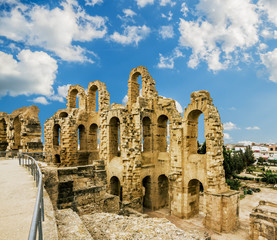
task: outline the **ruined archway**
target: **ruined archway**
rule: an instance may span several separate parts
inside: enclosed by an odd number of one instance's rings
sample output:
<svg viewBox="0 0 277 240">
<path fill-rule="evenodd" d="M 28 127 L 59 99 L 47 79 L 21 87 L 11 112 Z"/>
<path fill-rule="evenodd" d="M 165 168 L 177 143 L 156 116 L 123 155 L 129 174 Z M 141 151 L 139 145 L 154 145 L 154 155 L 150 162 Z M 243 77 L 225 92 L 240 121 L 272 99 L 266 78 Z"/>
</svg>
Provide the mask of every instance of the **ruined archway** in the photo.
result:
<svg viewBox="0 0 277 240">
<path fill-rule="evenodd" d="M 8 145 L 7 138 L 7 125 L 5 120 L 4 118 L 0 120 L 0 151 L 6 151 Z"/>
<path fill-rule="evenodd" d="M 19 117 L 17 116 L 14 120 L 14 149 L 20 149 L 21 147 L 21 123 Z"/>
<path fill-rule="evenodd" d="M 60 144 L 60 131 L 61 129 L 59 124 L 55 124 L 53 127 L 53 145 L 55 146 L 59 146 Z"/>
<path fill-rule="evenodd" d="M 149 117 L 144 117 L 142 123 L 142 148 L 143 152 L 151 152 L 152 150 L 152 136 L 151 125 L 151 121 Z"/>
<path fill-rule="evenodd" d="M 189 209 L 188 213 L 188 217 L 192 217 L 198 214 L 199 213 L 200 205 L 200 193 L 204 191 L 203 185 L 202 184 L 199 180 L 195 179 L 193 179 L 189 181 L 188 186 L 188 205 Z"/>
<path fill-rule="evenodd" d="M 168 177 L 164 174 L 163 174 L 158 177 L 158 194 L 159 200 L 158 205 L 159 203 L 159 208 L 162 208 L 168 206 L 169 202 L 169 182 Z"/>
<path fill-rule="evenodd" d="M 75 86 L 70 86 L 68 91 L 67 102 L 67 106 L 69 109 L 74 108 L 86 109 L 86 94 L 84 88 L 79 85 L 73 85 Z M 78 94 L 79 101 L 77 101 L 77 96 Z"/>
<path fill-rule="evenodd" d="M 55 154 L 54 159 L 54 163 L 57 164 L 61 163 L 60 156 L 59 154 Z"/>
<path fill-rule="evenodd" d="M 109 192 L 113 195 L 119 196 L 119 197 L 122 202 L 122 188 L 120 182 L 120 180 L 115 176 L 113 176 L 110 180 L 110 191 L 112 192 Z"/>
<path fill-rule="evenodd" d="M 68 117 L 68 113 L 66 112 L 61 112 L 59 116 L 60 118 L 64 118 Z"/>
<path fill-rule="evenodd" d="M 97 100 L 98 87 L 95 85 L 91 85 L 88 90 L 88 111 L 93 112 L 97 111 L 98 109 L 98 98 Z"/>
<path fill-rule="evenodd" d="M 93 151 L 97 151 L 98 147 L 99 136 L 99 132 L 98 125 L 94 123 L 90 125 L 89 131 L 88 146 L 88 150 Z"/>
<path fill-rule="evenodd" d="M 110 159 L 114 158 L 115 157 L 119 157 L 121 156 L 120 145 L 120 121 L 117 117 L 113 117 L 110 119 L 109 128 L 109 141 L 110 155 Z"/>
<path fill-rule="evenodd" d="M 142 181 L 143 193 L 143 207 L 146 208 L 152 209 L 151 192 L 151 178 L 150 176 L 146 176 Z"/>
<path fill-rule="evenodd" d="M 81 123 L 78 127 L 78 136 L 79 150 L 86 150 L 87 148 L 87 144 L 86 133 L 85 126 L 82 124 Z"/>
<path fill-rule="evenodd" d="M 168 123 L 169 121 L 167 116 L 165 115 L 160 115 L 157 121 L 157 135 L 156 137 L 157 141 L 157 145 L 158 151 L 163 152 L 167 152 L 168 150 L 169 137 L 168 134 L 169 130 L 168 127 Z"/>
</svg>

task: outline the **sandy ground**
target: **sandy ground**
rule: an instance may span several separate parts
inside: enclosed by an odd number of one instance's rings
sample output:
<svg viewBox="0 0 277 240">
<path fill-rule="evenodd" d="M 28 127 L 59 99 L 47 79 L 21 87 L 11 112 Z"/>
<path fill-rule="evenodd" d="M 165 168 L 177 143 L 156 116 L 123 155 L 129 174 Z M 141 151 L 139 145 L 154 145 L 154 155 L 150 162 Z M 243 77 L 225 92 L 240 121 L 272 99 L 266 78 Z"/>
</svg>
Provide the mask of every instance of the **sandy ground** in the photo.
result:
<svg viewBox="0 0 277 240">
<path fill-rule="evenodd" d="M 149 211 L 144 212 L 151 217 L 165 217 L 181 229 L 186 230 L 196 230 L 202 233 L 207 232 L 210 234 L 212 240 L 241 240 L 248 239 L 249 231 L 249 216 L 253 208 L 257 207 L 260 200 L 264 200 L 273 202 L 277 202 L 277 191 L 269 188 L 262 187 L 255 183 L 249 184 L 246 185 L 253 187 L 260 188 L 261 192 L 251 195 L 247 195 L 244 199 L 240 200 L 240 225 L 237 231 L 232 232 L 227 234 L 225 233 L 217 233 L 209 230 L 204 227 L 202 223 L 203 222 L 204 214 L 200 213 L 200 214 L 192 218 L 187 220 L 178 218 L 170 215 L 168 209 L 161 209 L 153 212 Z"/>
</svg>

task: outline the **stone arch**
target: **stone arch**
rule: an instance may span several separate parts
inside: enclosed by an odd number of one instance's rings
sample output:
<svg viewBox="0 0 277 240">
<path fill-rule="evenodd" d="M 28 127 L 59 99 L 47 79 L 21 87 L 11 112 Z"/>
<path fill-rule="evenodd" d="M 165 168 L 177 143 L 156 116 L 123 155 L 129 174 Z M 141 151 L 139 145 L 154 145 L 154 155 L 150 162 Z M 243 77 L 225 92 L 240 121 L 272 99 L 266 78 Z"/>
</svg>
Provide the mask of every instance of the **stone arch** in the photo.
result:
<svg viewBox="0 0 277 240">
<path fill-rule="evenodd" d="M 97 151 L 98 147 L 99 135 L 99 129 L 97 124 L 96 123 L 92 123 L 94 124 L 91 124 L 89 128 L 88 143 L 88 150 L 93 151 Z"/>
<path fill-rule="evenodd" d="M 164 174 L 163 174 L 158 177 L 158 190 L 159 204 L 159 208 L 162 208 L 168 206 L 169 202 L 169 182 L 168 177 Z"/>
<path fill-rule="evenodd" d="M 112 178 L 111 176 L 110 183 L 110 191 L 112 192 L 109 192 L 113 195 L 119 196 L 119 197 L 122 202 L 122 187 L 120 183 L 120 179 L 119 181 L 118 177 L 114 176 Z"/>
<path fill-rule="evenodd" d="M 188 192 L 187 196 L 188 198 L 187 203 L 188 201 L 188 217 L 192 217 L 198 214 L 199 213 L 200 205 L 200 194 L 201 190 L 204 191 L 204 188 L 202 183 L 197 179 L 191 179 L 188 183 Z"/>
<path fill-rule="evenodd" d="M 87 149 L 87 145 L 86 130 L 84 125 L 82 124 L 81 123 L 78 127 L 78 136 L 79 150 L 85 150 Z"/>
<path fill-rule="evenodd" d="M 109 146 L 110 152 L 109 150 L 110 158 L 111 159 L 115 157 L 119 157 L 121 156 L 120 139 L 120 122 L 119 118 L 115 117 L 112 117 L 109 122 Z"/>
<path fill-rule="evenodd" d="M 152 186 L 150 185 L 152 185 L 151 181 L 151 177 L 149 176 L 145 176 L 147 177 L 144 177 L 142 181 L 143 193 L 143 207 L 147 208 L 152 209 L 151 191 Z"/>
<path fill-rule="evenodd" d="M 21 123 L 18 115 L 17 117 L 15 117 L 14 121 L 13 125 L 14 123 L 14 145 L 15 149 L 20 149 L 21 147 Z"/>
<path fill-rule="evenodd" d="M 137 81 L 138 76 L 141 76 L 142 84 L 142 97 L 147 98 L 153 97 L 157 97 L 159 95 L 158 94 L 155 87 L 155 82 L 150 75 L 146 67 L 140 66 L 139 67 L 132 69 L 129 76 L 128 85 L 128 100 L 127 107 L 128 105 L 128 110 L 131 110 L 133 104 L 137 102 L 137 98 L 139 95 L 139 85 Z"/>
<path fill-rule="evenodd" d="M 59 154 L 55 154 L 54 159 L 54 163 L 57 164 L 61 163 L 60 156 Z"/>
<path fill-rule="evenodd" d="M 157 145 L 158 151 L 163 152 L 167 152 L 168 150 L 168 141 L 171 139 L 168 139 L 169 125 L 169 120 L 167 116 L 165 115 L 160 115 L 157 120 L 157 133 L 156 137 L 157 141 Z"/>
<path fill-rule="evenodd" d="M 7 138 L 7 126 L 6 122 L 4 118 L 3 117 L 0 121 L 0 151 L 6 151 L 8 145 Z"/>
<path fill-rule="evenodd" d="M 202 172 L 207 178 L 207 191 L 217 192 L 226 190 L 223 165 L 223 128 L 217 108 L 213 105 L 213 101 L 208 92 L 203 90 L 201 91 L 193 92 L 191 95 L 191 102 L 186 109 L 183 117 L 184 137 L 184 153 L 185 161 L 197 161 L 198 165 L 198 172 Z M 197 154 L 197 145 L 198 123 L 198 118 L 202 113 L 204 116 L 204 120 L 206 147 L 206 154 Z M 217 171 L 213 171 L 216 165 Z"/>
<path fill-rule="evenodd" d="M 59 124 L 55 124 L 53 127 L 53 145 L 56 146 L 60 146 L 60 136 L 61 128 Z"/>
<path fill-rule="evenodd" d="M 142 148 L 143 152 L 152 152 L 152 125 L 150 117 L 146 116 L 142 119 Z"/>
<path fill-rule="evenodd" d="M 87 102 L 88 106 L 88 110 L 89 112 L 96 111 L 97 107 L 96 107 L 98 103 L 98 111 L 108 110 L 109 109 L 110 101 L 110 96 L 107 90 L 105 83 L 103 83 L 97 80 L 89 83 L 87 93 L 88 91 Z M 97 91 L 98 93 L 98 100 L 97 97 Z"/>
<path fill-rule="evenodd" d="M 86 99 L 87 97 L 84 88 L 79 85 L 71 85 L 69 88 L 68 92 L 67 101 L 67 106 L 69 109 L 74 108 L 86 109 Z M 79 96 L 79 106 L 77 106 L 76 102 L 77 96 L 78 94 Z"/>
</svg>

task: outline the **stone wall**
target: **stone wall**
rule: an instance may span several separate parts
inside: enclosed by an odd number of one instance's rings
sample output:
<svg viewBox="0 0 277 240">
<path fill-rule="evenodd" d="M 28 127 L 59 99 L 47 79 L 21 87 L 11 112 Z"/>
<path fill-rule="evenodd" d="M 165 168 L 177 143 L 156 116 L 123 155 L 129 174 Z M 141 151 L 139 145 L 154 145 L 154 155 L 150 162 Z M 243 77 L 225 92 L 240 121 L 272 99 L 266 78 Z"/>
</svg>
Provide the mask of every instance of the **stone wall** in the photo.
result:
<svg viewBox="0 0 277 240">
<path fill-rule="evenodd" d="M 172 214 L 181 217 L 189 218 L 199 213 L 200 206 L 199 195 L 203 190 L 203 210 L 205 214 L 205 225 L 217 231 L 230 231 L 237 228 L 238 222 L 238 202 L 238 193 L 230 190 L 225 183 L 223 164 L 223 129 L 219 114 L 208 91 L 198 91 L 191 94 L 191 102 L 185 110 L 183 118 L 176 108 L 176 104 L 174 100 L 159 96 L 155 86 L 155 81 L 144 67 L 140 66 L 131 70 L 128 82 L 128 101 L 126 106 L 114 103 L 110 105 L 110 97 L 105 84 L 98 81 L 89 83 L 87 91 L 80 85 L 71 86 L 68 92 L 66 109 L 59 110 L 45 122 L 45 150 L 54 152 L 52 157 L 48 156 L 47 161 L 60 168 L 71 166 L 91 165 L 98 161 L 103 161 L 106 172 L 107 192 L 117 195 L 123 207 L 130 207 L 139 211 L 143 211 L 143 207 L 157 209 L 168 206 Z M 197 154 L 198 120 L 200 114 L 204 114 L 205 135 L 207 150 L 206 154 Z M 225 225 L 227 217 L 232 223 L 230 228 Z M 138 82 L 138 76 L 141 76 L 142 86 Z M 213 205 L 213 201 L 220 205 Z"/>
<path fill-rule="evenodd" d="M 9 114 L 0 111 L 0 151 L 17 151 L 19 150 L 25 152 L 40 152 L 44 149 L 41 140 L 41 127 L 38 115 L 39 111 L 38 107 L 33 105 L 29 107 L 23 107 L 16 110 Z"/>
<path fill-rule="evenodd" d="M 258 206 L 252 210 L 252 212 L 250 215 L 250 238 L 248 239 L 255 240 L 265 239 L 276 240 L 277 238 L 277 204 L 275 203 L 264 201 L 260 201 Z"/>
</svg>

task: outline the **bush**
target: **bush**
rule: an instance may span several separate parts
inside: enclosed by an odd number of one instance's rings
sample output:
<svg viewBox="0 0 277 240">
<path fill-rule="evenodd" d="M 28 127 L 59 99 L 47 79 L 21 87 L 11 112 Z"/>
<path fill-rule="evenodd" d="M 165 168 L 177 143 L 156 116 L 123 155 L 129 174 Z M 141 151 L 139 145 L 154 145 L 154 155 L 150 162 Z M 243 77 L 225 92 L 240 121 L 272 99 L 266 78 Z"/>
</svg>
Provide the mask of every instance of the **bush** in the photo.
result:
<svg viewBox="0 0 277 240">
<path fill-rule="evenodd" d="M 239 180 L 237 179 L 226 179 L 226 183 L 229 185 L 232 190 L 239 190 L 239 189 L 241 185 Z"/>
</svg>

